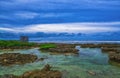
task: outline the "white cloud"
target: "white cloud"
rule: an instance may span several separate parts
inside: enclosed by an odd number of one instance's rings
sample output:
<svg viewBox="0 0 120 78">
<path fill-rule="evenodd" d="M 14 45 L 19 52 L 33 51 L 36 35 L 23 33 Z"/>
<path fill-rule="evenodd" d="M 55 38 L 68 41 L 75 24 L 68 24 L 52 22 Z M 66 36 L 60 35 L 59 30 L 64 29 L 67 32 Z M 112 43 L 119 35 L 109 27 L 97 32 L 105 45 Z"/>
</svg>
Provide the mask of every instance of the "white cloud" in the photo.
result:
<svg viewBox="0 0 120 78">
<path fill-rule="evenodd" d="M 1 30 L 6 31 L 10 31 L 15 32 L 15 30 L 11 28 L 8 28 L 0 27 L 0 32 Z"/>
<path fill-rule="evenodd" d="M 119 27 L 115 26 L 114 28 L 114 25 L 120 25 L 120 22 L 110 22 L 106 23 L 69 23 L 55 24 L 37 24 L 33 25 L 25 26 L 21 28 L 22 27 L 14 28 L 2 28 L 1 26 L 0 30 L 3 30 L 17 32 L 25 32 L 29 33 L 32 32 L 30 33 L 41 32 L 49 32 L 47 33 L 52 32 L 61 32 L 76 33 L 80 32 L 83 33 L 92 33 L 101 32 L 116 31 L 120 31 Z"/>
<path fill-rule="evenodd" d="M 19 12 L 14 14 L 16 18 L 21 18 L 28 19 L 32 19 L 38 16 L 40 14 L 33 12 Z"/>
</svg>

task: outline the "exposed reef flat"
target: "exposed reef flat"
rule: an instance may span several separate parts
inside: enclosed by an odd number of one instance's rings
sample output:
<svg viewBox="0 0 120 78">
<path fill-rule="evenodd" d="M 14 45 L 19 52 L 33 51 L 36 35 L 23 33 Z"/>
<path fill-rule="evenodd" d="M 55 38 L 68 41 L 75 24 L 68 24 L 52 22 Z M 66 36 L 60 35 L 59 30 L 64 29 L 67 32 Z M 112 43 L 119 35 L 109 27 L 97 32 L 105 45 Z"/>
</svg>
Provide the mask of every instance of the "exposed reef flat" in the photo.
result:
<svg viewBox="0 0 120 78">
<path fill-rule="evenodd" d="M 79 45 L 83 48 L 104 48 L 102 47 L 106 48 L 104 47 L 111 48 L 120 48 L 120 44 L 117 44 L 105 43 L 94 44 L 93 42 L 93 44 L 91 43 L 89 44 L 81 44 Z"/>
<path fill-rule="evenodd" d="M 80 50 L 75 49 L 75 45 L 71 44 L 43 44 L 40 46 L 40 50 L 43 52 L 50 52 L 52 54 L 78 54 L 78 51 Z"/>
<path fill-rule="evenodd" d="M 120 63 L 120 48 L 102 48 L 102 52 L 105 52 L 109 54 L 109 58 L 112 62 L 113 61 Z"/>
<path fill-rule="evenodd" d="M 22 76 L 22 78 L 62 78 L 62 73 L 60 71 L 56 70 L 51 70 L 52 67 L 51 66 L 47 64 L 47 66 L 46 64 L 44 68 L 40 70 L 36 70 L 25 72 Z"/>
<path fill-rule="evenodd" d="M 17 65 L 15 64 L 19 65 L 29 63 L 31 63 L 37 60 L 37 56 L 36 55 L 28 54 L 12 53 L 3 53 L 5 54 L 0 54 L 0 65 L 5 66 Z"/>
</svg>

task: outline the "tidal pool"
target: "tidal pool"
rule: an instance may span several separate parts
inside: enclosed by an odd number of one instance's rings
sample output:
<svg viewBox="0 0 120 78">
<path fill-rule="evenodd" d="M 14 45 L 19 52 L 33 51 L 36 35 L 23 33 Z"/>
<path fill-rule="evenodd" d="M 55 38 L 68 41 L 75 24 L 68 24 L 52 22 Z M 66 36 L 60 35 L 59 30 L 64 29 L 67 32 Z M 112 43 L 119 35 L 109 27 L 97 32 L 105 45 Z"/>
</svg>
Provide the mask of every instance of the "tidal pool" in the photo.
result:
<svg viewBox="0 0 120 78">
<path fill-rule="evenodd" d="M 53 66 L 53 69 L 60 70 L 62 73 L 63 71 L 63 78 L 120 78 L 120 67 L 110 65 L 108 61 L 109 61 L 108 54 L 105 54 L 101 52 L 101 49 L 97 48 L 92 49 L 90 48 L 80 48 L 79 46 L 75 47 L 80 50 L 79 53 L 79 55 L 51 55 L 48 53 L 42 53 L 42 52 L 38 50 L 38 48 L 22 50 L 7 51 L 0 51 L 1 54 L 7 52 L 13 53 L 17 52 L 15 53 L 33 54 L 37 55 L 39 58 L 42 57 L 47 58 L 43 61 L 37 61 L 33 63 L 29 63 L 24 65 L 15 65 L 7 67 L 3 66 L 0 66 L 0 75 L 9 74 L 20 75 L 27 71 L 33 70 L 36 69 L 40 69 L 45 66 L 43 65 L 49 64 Z"/>
</svg>

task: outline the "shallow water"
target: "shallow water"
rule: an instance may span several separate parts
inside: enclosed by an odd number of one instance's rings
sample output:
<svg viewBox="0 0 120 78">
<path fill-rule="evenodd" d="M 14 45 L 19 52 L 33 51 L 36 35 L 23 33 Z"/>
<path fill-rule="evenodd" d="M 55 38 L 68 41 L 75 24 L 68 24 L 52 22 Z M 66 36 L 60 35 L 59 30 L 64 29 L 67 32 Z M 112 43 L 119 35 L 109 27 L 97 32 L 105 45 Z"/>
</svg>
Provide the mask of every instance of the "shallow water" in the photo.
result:
<svg viewBox="0 0 120 78">
<path fill-rule="evenodd" d="M 9 53 L 13 52 L 29 54 L 35 54 L 39 57 L 42 57 L 47 58 L 43 61 L 36 61 L 36 62 L 23 65 L 16 65 L 7 67 L 1 66 L 0 67 L 0 75 L 9 74 L 21 75 L 22 74 L 27 71 L 37 69 L 41 69 L 44 65 L 49 64 L 53 66 L 53 69 L 56 69 L 62 71 L 63 73 L 64 78 L 120 78 L 120 68 L 115 66 L 110 65 L 108 61 L 109 59 L 107 54 L 102 53 L 100 49 L 98 48 L 91 49 L 89 48 L 80 48 L 79 46 L 75 47 L 80 50 L 79 53 L 79 55 L 67 55 L 69 56 L 63 55 L 51 55 L 48 53 L 41 53 L 37 48 L 26 50 L 22 50 L 6 51 L 0 51 L 1 54 L 5 52 L 11 52 Z M 95 73 L 95 75 L 89 74 L 92 73 L 90 72 Z"/>
</svg>

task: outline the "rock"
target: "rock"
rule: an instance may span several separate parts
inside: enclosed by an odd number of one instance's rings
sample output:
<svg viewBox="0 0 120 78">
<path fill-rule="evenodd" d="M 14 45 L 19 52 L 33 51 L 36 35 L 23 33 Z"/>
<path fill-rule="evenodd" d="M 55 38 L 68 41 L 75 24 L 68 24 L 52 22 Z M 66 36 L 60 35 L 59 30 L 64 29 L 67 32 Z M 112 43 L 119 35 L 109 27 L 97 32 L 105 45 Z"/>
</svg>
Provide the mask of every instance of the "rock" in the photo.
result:
<svg viewBox="0 0 120 78">
<path fill-rule="evenodd" d="M 104 47 L 106 48 L 102 48 L 102 52 L 107 52 L 109 55 L 109 60 L 112 61 L 120 63 L 120 51 L 117 47 L 113 48 L 108 48 Z"/>
<path fill-rule="evenodd" d="M 109 60 L 112 61 L 119 63 L 120 63 L 120 51 L 119 47 L 116 47 L 112 48 L 114 47 L 110 48 L 106 46 L 106 47 L 101 48 L 103 53 L 104 52 L 105 52 L 109 54 Z"/>
<path fill-rule="evenodd" d="M 48 64 L 46 65 L 45 66 L 43 69 L 40 70 L 45 71 L 50 71 L 51 70 L 51 66 Z"/>
<path fill-rule="evenodd" d="M 52 54 L 69 54 L 67 53 L 74 54 L 78 54 L 78 51 L 80 50 L 75 49 L 75 45 L 67 44 L 56 44 L 58 45 L 54 48 L 43 49 L 39 49 L 42 50 L 44 52 L 50 52 Z"/>
<path fill-rule="evenodd" d="M 40 70 L 36 70 L 30 71 L 24 73 L 21 78 L 62 78 L 62 73 L 60 71 L 56 70 L 51 70 L 51 67 L 48 63 L 47 66 L 46 64 L 44 68 Z"/>
<path fill-rule="evenodd" d="M 39 61 L 42 61 L 46 58 L 40 58 Z"/>
<path fill-rule="evenodd" d="M 96 44 L 88 43 L 89 44 L 85 43 L 87 44 L 81 44 L 80 46 L 83 48 L 100 48 L 101 46 Z"/>
<path fill-rule="evenodd" d="M 92 71 L 87 71 L 89 74 L 94 76 L 95 74 L 96 76 L 96 73 Z"/>
<path fill-rule="evenodd" d="M 101 50 L 102 48 L 102 52 L 109 52 L 107 53 L 112 52 L 117 52 L 118 51 L 117 48 L 112 48 L 102 47 Z"/>
<path fill-rule="evenodd" d="M 109 53 L 109 58 L 112 62 L 113 61 L 120 63 L 120 53 L 110 52 Z"/>
<path fill-rule="evenodd" d="M 8 66 L 18 64 L 22 64 L 34 62 L 36 59 L 37 61 L 37 56 L 35 55 L 27 54 L 13 53 L 3 53 L 5 54 L 0 54 L 0 65 L 4 66 Z"/>
</svg>

